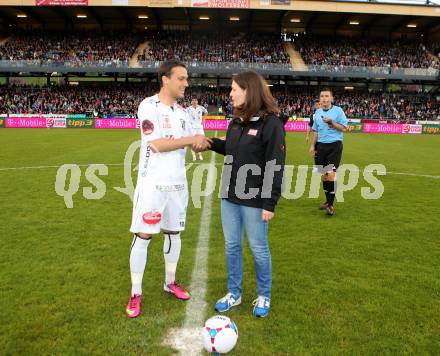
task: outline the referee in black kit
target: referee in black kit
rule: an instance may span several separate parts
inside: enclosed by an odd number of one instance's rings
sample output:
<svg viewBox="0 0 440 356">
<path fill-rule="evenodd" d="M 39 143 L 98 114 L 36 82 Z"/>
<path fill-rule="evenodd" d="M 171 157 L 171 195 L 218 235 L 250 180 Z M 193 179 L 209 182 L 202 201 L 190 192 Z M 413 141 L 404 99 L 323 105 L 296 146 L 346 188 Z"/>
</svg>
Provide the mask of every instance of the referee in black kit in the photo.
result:
<svg viewBox="0 0 440 356">
<path fill-rule="evenodd" d="M 348 121 L 341 107 L 333 105 L 333 94 L 330 89 L 326 88 L 321 90 L 320 95 L 320 107 L 315 113 L 315 117 L 312 129 L 314 132 L 314 137 L 309 151 L 312 156 L 317 153 L 315 161 L 319 171 L 323 175 L 322 179 L 323 183 L 323 189 L 326 196 L 326 202 L 320 206 L 320 210 L 326 210 L 328 216 L 334 215 L 334 210 L 333 206 L 336 190 L 336 171 L 339 166 L 341 160 L 343 147 L 342 143 L 343 137 L 343 133 L 347 131 Z"/>
</svg>

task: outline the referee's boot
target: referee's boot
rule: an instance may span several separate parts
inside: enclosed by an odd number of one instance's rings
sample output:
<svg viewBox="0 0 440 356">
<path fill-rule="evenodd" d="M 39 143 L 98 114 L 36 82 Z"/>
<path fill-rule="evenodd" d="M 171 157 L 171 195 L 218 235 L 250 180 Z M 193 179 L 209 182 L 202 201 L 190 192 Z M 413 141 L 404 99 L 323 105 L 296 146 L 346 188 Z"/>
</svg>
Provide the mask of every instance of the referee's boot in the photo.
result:
<svg viewBox="0 0 440 356">
<path fill-rule="evenodd" d="M 332 216 L 334 215 L 334 209 L 332 205 L 328 205 L 326 209 L 326 211 L 327 215 Z"/>
</svg>

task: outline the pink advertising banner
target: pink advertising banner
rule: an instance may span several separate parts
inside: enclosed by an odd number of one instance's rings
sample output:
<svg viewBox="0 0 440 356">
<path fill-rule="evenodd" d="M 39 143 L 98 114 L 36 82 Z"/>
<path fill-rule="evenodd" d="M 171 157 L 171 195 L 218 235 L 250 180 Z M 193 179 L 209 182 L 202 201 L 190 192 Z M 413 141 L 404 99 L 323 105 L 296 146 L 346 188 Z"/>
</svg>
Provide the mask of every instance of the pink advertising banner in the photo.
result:
<svg viewBox="0 0 440 356">
<path fill-rule="evenodd" d="M 207 130 L 227 130 L 229 123 L 227 120 L 205 120 L 204 125 L 204 129 Z M 308 122 L 294 121 L 292 122 L 287 122 L 285 126 L 285 130 L 288 132 L 304 132 L 306 131 L 308 126 Z"/>
<path fill-rule="evenodd" d="M 369 123 L 365 123 L 364 126 L 364 133 L 376 133 L 397 134 L 401 134 L 403 131 L 403 126 L 405 125 L 399 124 L 391 124 Z"/>
<path fill-rule="evenodd" d="M 229 123 L 227 120 L 205 120 L 203 125 L 205 130 L 227 130 Z"/>
<path fill-rule="evenodd" d="M 115 119 L 107 118 L 105 119 L 95 119 L 95 128 L 98 129 L 132 129 L 139 128 L 138 120 L 136 119 Z"/>
<path fill-rule="evenodd" d="M 308 123 L 309 122 L 303 121 L 290 121 L 285 124 L 285 128 L 286 132 L 305 132 L 307 131 Z"/>
<path fill-rule="evenodd" d="M 46 118 L 38 117 L 34 118 L 22 117 L 15 117 L 13 118 L 6 118 L 6 128 L 46 128 L 47 126 Z"/>
</svg>

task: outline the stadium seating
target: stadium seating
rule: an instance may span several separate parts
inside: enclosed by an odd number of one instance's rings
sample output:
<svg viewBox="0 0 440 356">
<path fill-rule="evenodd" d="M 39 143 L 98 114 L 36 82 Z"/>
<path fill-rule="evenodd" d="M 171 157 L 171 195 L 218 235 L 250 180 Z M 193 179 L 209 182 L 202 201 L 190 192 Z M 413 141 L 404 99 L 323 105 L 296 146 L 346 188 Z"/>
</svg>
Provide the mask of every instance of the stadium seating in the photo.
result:
<svg viewBox="0 0 440 356">
<path fill-rule="evenodd" d="M 147 60 L 162 61 L 168 59 L 175 59 L 187 62 L 238 62 L 261 63 L 290 63 L 290 57 L 285 51 L 280 37 L 265 35 L 223 34 L 219 33 L 215 34 L 199 34 L 181 31 L 176 31 L 170 32 L 164 31 L 151 37 L 151 45 L 150 49 L 145 51 L 139 58 L 140 61 Z"/>
<path fill-rule="evenodd" d="M 169 59 L 175 59 L 194 64 L 202 62 L 215 63 L 247 63 L 289 65 L 290 58 L 280 37 L 275 35 L 232 33 L 202 33 L 183 31 L 164 31 L 142 35 L 127 35 L 127 33 L 70 32 L 60 33 L 34 31 L 17 33 L 12 36 L 4 46 L 0 46 L 0 60 L 23 60 L 80 66 L 92 63 L 102 65 L 127 65 L 139 45 L 147 41 L 148 45 L 137 58 L 141 63 L 147 61 L 157 62 Z M 310 66 L 323 66 L 338 71 L 345 67 L 356 67 L 360 70 L 367 70 L 367 67 L 383 67 L 388 69 L 409 68 L 425 68 L 440 69 L 440 62 L 438 57 L 440 50 L 440 43 L 424 44 L 417 40 L 386 40 L 340 37 L 324 37 L 309 34 L 293 37 L 295 47 L 311 70 L 319 70 Z"/>
<path fill-rule="evenodd" d="M 127 36 L 127 33 L 106 33 L 86 32 L 64 33 L 42 32 L 24 32 L 13 35 L 4 46 L 0 46 L 0 60 L 22 60 L 43 61 L 51 63 L 59 63 L 68 62 L 79 65 L 95 62 L 101 63 L 118 62 L 127 63 L 136 49 L 140 39 L 136 36 Z"/>
<path fill-rule="evenodd" d="M 48 87 L 4 86 L 0 87 L 0 112 L 13 114 L 28 113 L 56 114 L 81 113 L 91 112 L 97 115 L 125 114 L 132 116 L 136 115 L 139 103 L 147 96 L 152 95 L 157 91 L 157 85 L 111 83 L 103 85 L 79 86 L 56 86 Z M 353 118 L 396 119 L 440 120 L 440 102 L 428 94 L 392 94 L 342 91 L 335 93 L 335 102 L 345 110 L 347 117 Z M 279 87 L 272 91 L 278 102 L 278 106 L 286 115 L 298 117 L 309 117 L 313 109 L 313 104 L 318 96 L 318 92 L 296 87 Z M 227 114 L 233 112 L 229 99 L 229 87 L 215 88 L 193 86 L 186 91 L 185 99 L 180 101 L 182 105 L 189 106 L 192 97 L 197 97 L 200 104 L 209 106 L 212 113 L 217 113 L 220 106 L 221 112 Z"/>
<path fill-rule="evenodd" d="M 424 44 L 417 40 L 385 40 L 336 37 L 324 37 L 309 35 L 303 35 L 295 38 L 295 46 L 300 52 L 306 64 L 312 65 L 345 66 L 381 67 L 396 68 L 439 68 L 439 60 L 428 52 Z"/>
<path fill-rule="evenodd" d="M 391 94 L 356 92 L 349 92 L 345 91 L 334 94 L 336 104 L 342 107 L 349 118 L 355 118 L 364 119 L 368 118 L 375 119 L 384 119 L 407 120 L 413 119 L 420 120 L 436 120 L 440 119 L 440 102 L 436 98 L 426 94 Z M 318 93 L 306 94 L 298 92 L 296 93 L 291 91 L 286 94 L 282 91 L 273 93 L 278 99 L 279 106 L 288 116 L 305 117 L 309 117 L 313 108 L 313 103 L 318 97 Z"/>
<path fill-rule="evenodd" d="M 133 85 L 118 86 L 115 82 L 111 85 L 89 86 L 90 87 L 67 86 L 60 87 L 56 86 L 39 88 L 40 87 L 22 87 L 18 86 L 0 87 L 0 113 L 21 114 L 19 113 L 32 114 L 36 113 L 45 114 L 76 114 L 90 112 L 98 115 L 109 114 L 124 114 L 136 116 L 138 106 L 145 96 L 154 92 L 154 89 L 146 90 L 145 86 Z"/>
</svg>

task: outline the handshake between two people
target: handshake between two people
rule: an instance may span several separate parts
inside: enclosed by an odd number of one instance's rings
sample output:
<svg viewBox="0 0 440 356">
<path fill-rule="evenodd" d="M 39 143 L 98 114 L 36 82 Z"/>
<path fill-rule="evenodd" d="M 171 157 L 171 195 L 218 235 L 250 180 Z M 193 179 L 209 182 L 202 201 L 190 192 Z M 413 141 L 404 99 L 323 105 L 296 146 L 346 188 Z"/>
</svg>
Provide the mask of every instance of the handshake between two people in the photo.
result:
<svg viewBox="0 0 440 356">
<path fill-rule="evenodd" d="M 210 148 L 212 143 L 212 139 L 203 135 L 198 134 L 193 136 L 192 137 L 192 142 L 191 146 L 193 151 L 196 152 L 202 152 L 207 150 Z"/>
</svg>

